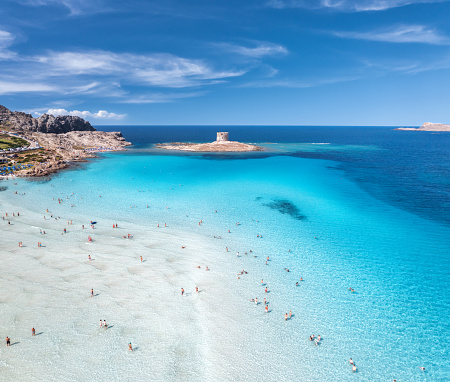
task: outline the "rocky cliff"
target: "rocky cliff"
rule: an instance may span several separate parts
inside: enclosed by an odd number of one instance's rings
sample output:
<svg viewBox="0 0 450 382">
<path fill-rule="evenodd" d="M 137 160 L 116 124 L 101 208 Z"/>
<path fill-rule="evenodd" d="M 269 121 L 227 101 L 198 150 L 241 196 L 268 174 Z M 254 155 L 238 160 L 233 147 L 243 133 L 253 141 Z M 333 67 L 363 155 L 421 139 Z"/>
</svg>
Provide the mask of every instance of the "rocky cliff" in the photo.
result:
<svg viewBox="0 0 450 382">
<path fill-rule="evenodd" d="M 18 132 L 30 132 L 53 133 L 58 134 L 67 133 L 73 131 L 95 131 L 95 130 L 90 123 L 79 117 L 75 116 L 56 116 L 45 114 L 37 118 L 33 118 L 32 115 L 22 112 L 13 112 L 0 104 L 0 124 L 9 127 Z"/>
<path fill-rule="evenodd" d="M 7 155 L 2 158 L 7 160 L 8 166 L 17 163 L 21 165 L 25 164 L 24 169 L 14 171 L 15 176 L 45 176 L 57 171 L 68 167 L 70 163 L 84 160 L 91 157 L 96 156 L 96 152 L 123 150 L 132 143 L 126 141 L 120 132 L 111 132 L 97 131 L 86 121 L 81 118 L 72 116 L 55 116 L 45 114 L 38 118 L 34 118 L 29 114 L 22 112 L 13 112 L 0 104 L 0 129 L 6 130 L 10 133 L 17 134 L 23 139 L 28 141 L 31 145 L 26 149 L 14 154 L 14 157 Z"/>
</svg>

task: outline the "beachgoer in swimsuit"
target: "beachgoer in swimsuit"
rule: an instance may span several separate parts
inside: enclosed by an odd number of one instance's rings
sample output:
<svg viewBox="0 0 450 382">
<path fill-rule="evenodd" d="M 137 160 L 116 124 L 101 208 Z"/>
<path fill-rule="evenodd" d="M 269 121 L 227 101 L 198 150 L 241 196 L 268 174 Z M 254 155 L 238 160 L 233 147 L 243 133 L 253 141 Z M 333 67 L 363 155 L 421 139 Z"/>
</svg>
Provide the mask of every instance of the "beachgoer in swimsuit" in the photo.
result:
<svg viewBox="0 0 450 382">
<path fill-rule="evenodd" d="M 6 345 L 8 346 L 12 345 L 10 343 L 10 338 L 8 337 L 6 337 Z"/>
<path fill-rule="evenodd" d="M 185 291 L 183 290 L 185 289 L 181 288 L 181 295 L 183 296 Z"/>
<path fill-rule="evenodd" d="M 91 297 L 95 296 L 94 295 L 93 289 L 91 289 Z"/>
<path fill-rule="evenodd" d="M 31 330 L 32 334 L 32 336 L 35 336 L 35 330 L 34 326 Z"/>
<path fill-rule="evenodd" d="M 133 344 L 129 343 L 128 348 L 130 351 L 133 351 L 132 345 Z"/>
</svg>

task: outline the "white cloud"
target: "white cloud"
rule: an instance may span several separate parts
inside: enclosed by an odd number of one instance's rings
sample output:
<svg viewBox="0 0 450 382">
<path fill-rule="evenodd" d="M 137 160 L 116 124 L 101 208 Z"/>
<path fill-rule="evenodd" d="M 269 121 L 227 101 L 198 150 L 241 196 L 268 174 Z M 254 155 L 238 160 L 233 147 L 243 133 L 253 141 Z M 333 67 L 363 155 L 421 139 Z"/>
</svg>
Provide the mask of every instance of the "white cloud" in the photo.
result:
<svg viewBox="0 0 450 382">
<path fill-rule="evenodd" d="M 271 7 L 280 9 L 287 8 L 298 8 L 321 9 L 334 9 L 339 11 L 348 12 L 382 11 L 388 9 L 406 6 L 415 4 L 436 3 L 447 2 L 450 0 L 269 0 L 267 5 Z"/>
<path fill-rule="evenodd" d="M 15 53 L 7 49 L 13 42 L 15 38 L 16 37 L 9 32 L 8 31 L 0 30 L 0 60 L 8 60 L 13 58 L 17 55 Z"/>
<path fill-rule="evenodd" d="M 143 55 L 124 53 L 120 54 L 104 51 L 89 51 L 87 52 L 51 52 L 46 55 L 33 58 L 36 63 L 43 65 L 48 76 L 62 76 L 95 75 L 99 77 L 109 76 L 119 78 L 128 82 L 161 87 L 178 88 L 208 84 L 212 84 L 210 80 L 214 80 L 240 76 L 246 73 L 242 70 L 234 71 L 216 71 L 207 64 L 201 60 L 188 59 L 168 54 L 159 54 Z"/>
<path fill-rule="evenodd" d="M 268 80 L 249 82 L 240 86 L 241 87 L 264 88 L 280 87 L 285 88 L 310 88 L 322 86 L 329 85 L 337 83 L 355 81 L 361 78 L 360 76 L 343 76 L 339 77 L 320 79 L 307 81 L 291 80 Z"/>
<path fill-rule="evenodd" d="M 201 91 L 203 92 L 179 93 L 156 93 L 143 95 L 135 96 L 119 101 L 119 103 L 138 104 L 163 103 L 172 102 L 177 99 L 197 97 L 205 95 L 207 92 Z"/>
<path fill-rule="evenodd" d="M 450 45 L 450 39 L 447 37 L 442 35 L 434 29 L 428 29 L 427 27 L 420 25 L 401 25 L 391 29 L 367 32 L 333 32 L 333 35 L 343 38 L 357 39 L 375 41 L 398 43 L 420 43 L 438 45 Z"/>
<path fill-rule="evenodd" d="M 64 116 L 62 115 L 78 116 L 87 119 L 91 118 L 98 119 L 115 119 L 113 120 L 123 119 L 127 114 L 118 114 L 101 110 L 93 113 L 89 111 L 83 111 L 75 110 L 69 111 L 65 109 L 59 108 L 61 109 L 50 109 L 45 113 L 57 116 L 59 115 Z M 35 114 L 40 114 L 39 112 Z"/>
<path fill-rule="evenodd" d="M 7 47 L 12 44 L 13 41 L 15 37 L 9 32 L 2 30 L 0 30 L 0 49 L 3 48 Z"/>
<path fill-rule="evenodd" d="M 266 56 L 280 55 L 284 55 L 288 54 L 288 50 L 284 47 L 280 45 L 272 43 L 266 42 L 258 42 L 255 47 L 247 47 L 239 45 L 231 44 L 216 44 L 222 47 L 226 50 L 230 52 L 236 53 L 244 56 L 256 58 L 260 58 Z"/>
<path fill-rule="evenodd" d="M 30 83 L 11 81 L 0 81 L 0 95 L 31 92 L 47 93 L 60 92 L 61 89 L 52 85 L 41 83 Z"/>
<path fill-rule="evenodd" d="M 41 6 L 58 5 L 63 6 L 69 9 L 71 15 L 75 16 L 87 13 L 89 14 L 103 12 L 107 11 L 107 7 L 105 6 L 105 2 L 101 0 L 21 0 L 21 2 L 27 5 L 36 6 Z"/>
</svg>

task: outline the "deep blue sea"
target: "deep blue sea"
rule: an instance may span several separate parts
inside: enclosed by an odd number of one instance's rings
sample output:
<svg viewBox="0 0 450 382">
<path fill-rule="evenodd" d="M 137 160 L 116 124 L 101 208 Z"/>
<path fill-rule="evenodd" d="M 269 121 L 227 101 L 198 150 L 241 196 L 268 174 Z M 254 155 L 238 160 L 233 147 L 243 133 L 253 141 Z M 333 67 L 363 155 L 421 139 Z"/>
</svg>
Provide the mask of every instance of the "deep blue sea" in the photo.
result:
<svg viewBox="0 0 450 382">
<path fill-rule="evenodd" d="M 229 131 L 230 139 L 243 142 L 266 142 L 282 144 L 297 144 L 278 151 L 276 147 L 272 153 L 259 153 L 258 157 L 288 156 L 300 158 L 322 159 L 333 161 L 333 167 L 342 171 L 372 196 L 398 208 L 406 210 L 427 219 L 437 221 L 450 227 L 450 133 L 397 131 L 392 127 L 337 127 L 316 126 L 312 127 L 300 126 L 99 126 L 98 130 L 111 131 L 122 131 L 125 138 L 139 148 L 162 142 L 209 142 L 215 140 L 215 134 L 218 130 Z M 214 160 L 239 158 L 243 159 L 247 155 L 210 155 L 206 154 L 203 158 Z M 309 145 L 312 143 L 329 143 L 323 146 Z M 252 153 L 247 156 L 254 159 L 256 154 Z M 308 145 L 297 145 L 303 143 Z"/>
<path fill-rule="evenodd" d="M 226 244 L 235 251 L 251 247 L 259 260 L 230 257 L 229 262 L 236 262 L 236 269 L 249 269 L 271 285 L 271 309 L 274 317 L 292 309 L 297 316 L 288 333 L 280 326 L 280 335 L 263 361 L 279 371 L 287 354 L 298 357 L 294 374 L 296 380 L 339 381 L 446 381 L 450 380 L 450 189 L 450 133 L 396 131 L 391 127 L 180 126 L 100 126 L 98 130 L 119 131 L 135 145 L 125 152 L 103 154 L 104 158 L 59 174 L 50 181 L 64 195 L 95 189 L 114 202 L 107 213 L 113 218 L 137 221 L 152 225 L 168 220 L 182 228 L 187 222 L 203 219 L 205 232 L 226 237 Z M 228 131 L 232 140 L 261 144 L 268 149 L 264 152 L 229 154 L 184 153 L 155 149 L 154 143 L 179 141 L 208 142 L 215 140 L 216 131 Z M 76 206 L 79 212 L 86 208 L 94 216 L 105 212 L 99 198 L 86 198 Z M 324 339 L 319 347 L 312 346 L 307 339 L 313 333 L 322 335 Z M 348 363 L 350 356 L 355 360 L 359 371 L 353 375 Z M 300 276 L 305 280 L 298 289 L 293 287 Z M 267 369 L 266 380 L 278 380 Z M 50 185 L 37 181 L 43 192 Z M 228 239 L 225 235 L 230 226 L 235 228 Z M 265 256 L 270 256 L 270 264 L 265 265 Z"/>
</svg>

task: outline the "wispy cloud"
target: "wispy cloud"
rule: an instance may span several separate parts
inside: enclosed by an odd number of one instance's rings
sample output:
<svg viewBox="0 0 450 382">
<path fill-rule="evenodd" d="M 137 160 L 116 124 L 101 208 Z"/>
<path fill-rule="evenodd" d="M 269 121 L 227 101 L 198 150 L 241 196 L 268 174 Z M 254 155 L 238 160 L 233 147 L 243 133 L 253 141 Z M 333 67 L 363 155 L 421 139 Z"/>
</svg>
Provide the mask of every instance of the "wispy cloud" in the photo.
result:
<svg viewBox="0 0 450 382">
<path fill-rule="evenodd" d="M 13 42 L 15 38 L 16 37 L 9 32 L 4 30 L 0 30 L 0 60 L 8 60 L 13 58 L 17 55 L 15 53 L 7 49 Z"/>
<path fill-rule="evenodd" d="M 156 93 L 134 96 L 117 101 L 118 103 L 139 104 L 164 103 L 172 102 L 178 99 L 198 97 L 204 95 L 208 92 L 203 91 L 201 92 L 179 93 Z"/>
<path fill-rule="evenodd" d="M 416 4 L 424 4 L 448 2 L 450 0 L 269 0 L 266 4 L 270 7 L 281 9 L 288 8 L 328 9 L 345 12 L 383 11 L 388 9 L 406 6 Z"/>
<path fill-rule="evenodd" d="M 418 43 L 438 45 L 450 45 L 450 38 L 441 34 L 434 29 L 431 29 L 421 25 L 401 25 L 389 29 L 365 32 L 345 32 L 341 31 L 331 32 L 336 36 L 342 38 L 356 39 L 365 40 L 398 43 Z"/>
<path fill-rule="evenodd" d="M 284 46 L 268 42 L 256 42 L 253 46 L 249 47 L 235 44 L 226 44 L 228 43 L 214 44 L 224 49 L 225 51 L 235 53 L 244 56 L 254 58 L 260 58 L 265 56 L 269 56 L 284 55 L 288 54 L 288 50 Z"/>
<path fill-rule="evenodd" d="M 108 10 L 105 1 L 101 0 L 18 0 L 24 4 L 32 6 L 42 6 L 57 5 L 62 6 L 68 9 L 70 13 L 70 15 L 75 16 L 83 14 L 87 14 L 98 13 L 104 12 Z"/>
<path fill-rule="evenodd" d="M 266 80 L 249 82 L 242 85 L 239 87 L 265 88 L 283 87 L 286 88 L 310 88 L 328 85 L 337 83 L 355 81 L 361 78 L 360 76 L 341 76 L 343 77 L 338 77 L 319 79 L 315 80 L 303 81 L 295 79 L 291 80 L 287 79 L 283 80 Z"/>
<path fill-rule="evenodd" d="M 52 52 L 33 59 L 47 69 L 50 76 L 64 76 L 95 75 L 99 77 L 109 76 L 122 79 L 128 82 L 160 87 L 179 88 L 197 86 L 214 83 L 210 80 L 220 80 L 245 74 L 245 70 L 216 71 L 209 65 L 201 60 L 188 59 L 168 54 L 157 54 L 143 55 L 124 53 L 120 54 L 104 51 L 89 51 L 85 52 Z"/>
<path fill-rule="evenodd" d="M 104 119 L 119 120 L 124 118 L 127 114 L 119 114 L 108 112 L 104 110 L 100 110 L 97 112 L 83 111 L 75 110 L 69 111 L 65 109 L 61 108 L 59 109 L 48 109 L 45 113 L 50 114 L 56 116 L 67 116 L 65 115 L 74 116 L 78 116 L 87 119 L 93 118 L 94 119 Z M 33 113 L 36 117 L 42 115 L 43 113 L 36 111 Z"/>
<path fill-rule="evenodd" d="M 6 81 L 2 81 L 0 78 L 0 95 L 14 94 L 21 93 L 61 93 L 61 88 L 51 85 L 43 83 L 36 82 L 32 82 Z"/>
</svg>

